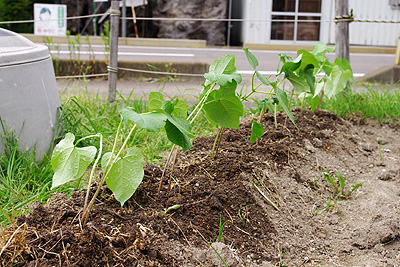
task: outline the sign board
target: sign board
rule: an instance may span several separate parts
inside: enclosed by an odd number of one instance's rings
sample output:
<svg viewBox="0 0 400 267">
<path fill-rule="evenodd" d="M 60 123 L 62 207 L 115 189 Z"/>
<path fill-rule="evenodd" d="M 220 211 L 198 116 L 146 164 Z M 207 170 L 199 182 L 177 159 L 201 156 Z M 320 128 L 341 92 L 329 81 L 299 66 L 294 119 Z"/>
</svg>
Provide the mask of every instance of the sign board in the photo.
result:
<svg viewBox="0 0 400 267">
<path fill-rule="evenodd" d="M 132 3 L 134 7 L 143 6 L 143 4 L 145 5 L 149 4 L 147 2 L 147 0 L 143 1 L 144 0 L 124 0 L 120 1 L 120 6 L 123 6 L 123 1 L 125 1 L 125 6 L 130 7 L 132 6 Z"/>
<path fill-rule="evenodd" d="M 47 4 L 38 4 L 34 3 L 34 21 L 35 19 L 34 28 L 34 35 L 57 36 L 65 36 L 67 29 L 67 23 L 66 19 L 67 13 L 67 5 Z"/>
</svg>

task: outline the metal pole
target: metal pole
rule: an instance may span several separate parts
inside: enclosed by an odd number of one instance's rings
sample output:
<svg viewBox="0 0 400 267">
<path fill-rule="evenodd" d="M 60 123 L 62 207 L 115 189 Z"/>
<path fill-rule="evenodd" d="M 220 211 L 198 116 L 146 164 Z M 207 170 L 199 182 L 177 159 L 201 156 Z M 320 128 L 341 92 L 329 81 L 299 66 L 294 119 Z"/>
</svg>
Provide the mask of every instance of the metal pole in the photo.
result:
<svg viewBox="0 0 400 267">
<path fill-rule="evenodd" d="M 145 20 L 143 20 L 142 23 L 142 38 L 146 37 L 145 36 Z M 146 9 L 145 0 L 143 0 L 143 18 L 145 18 Z"/>
<path fill-rule="evenodd" d="M 231 28 L 231 24 L 232 8 L 232 0 L 229 0 L 229 4 L 228 17 L 229 21 L 228 23 L 227 40 L 227 45 L 229 48 L 230 44 Z"/>
<path fill-rule="evenodd" d="M 111 1 L 110 20 L 110 59 L 108 69 L 108 99 L 109 103 L 115 102 L 116 96 L 116 89 L 118 69 L 118 44 L 120 12 L 119 9 L 119 1 Z"/>
<path fill-rule="evenodd" d="M 349 21 L 342 21 L 338 20 L 335 34 L 336 50 L 336 56 L 341 59 L 345 58 L 345 59 L 349 60 Z M 348 0 L 335 0 L 335 15 L 337 16 L 348 15 Z"/>
<path fill-rule="evenodd" d="M 76 16 L 80 16 L 80 11 L 79 7 L 80 5 L 79 0 L 77 0 L 77 7 Z M 80 31 L 80 19 L 77 19 L 77 31 L 75 32 L 79 33 Z"/>
<path fill-rule="evenodd" d="M 96 36 L 97 34 L 97 17 L 93 17 L 93 30 L 94 34 L 92 35 Z M 93 14 L 96 15 L 96 3 L 97 2 L 93 1 Z"/>
<path fill-rule="evenodd" d="M 122 37 L 126 37 L 127 23 L 126 19 L 125 18 L 122 22 Z M 126 0 L 122 0 L 122 17 L 126 17 Z"/>
</svg>

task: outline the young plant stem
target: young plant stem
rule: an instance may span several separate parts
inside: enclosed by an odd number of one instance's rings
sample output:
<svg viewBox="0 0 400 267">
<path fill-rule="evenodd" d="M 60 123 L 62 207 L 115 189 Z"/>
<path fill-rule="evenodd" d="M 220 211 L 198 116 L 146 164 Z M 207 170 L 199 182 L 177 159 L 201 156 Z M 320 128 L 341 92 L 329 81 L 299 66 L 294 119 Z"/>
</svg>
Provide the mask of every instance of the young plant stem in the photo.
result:
<svg viewBox="0 0 400 267">
<path fill-rule="evenodd" d="M 258 121 L 260 123 L 261 125 L 261 123 L 266 111 L 266 106 L 263 106 L 261 111 L 260 114 Z"/>
<path fill-rule="evenodd" d="M 219 146 L 222 136 L 223 132 L 225 128 L 226 127 L 220 127 L 220 128 L 215 139 L 212 150 L 212 159 L 214 160 L 215 157 L 218 153 Z"/>
<path fill-rule="evenodd" d="M 291 106 L 292 99 L 294 94 L 294 86 L 293 89 L 292 89 L 288 105 L 288 110 L 290 110 Z M 285 129 L 286 128 L 288 116 L 286 114 L 284 125 Z"/>
<path fill-rule="evenodd" d="M 277 104 L 274 104 L 274 116 L 275 128 L 276 130 L 278 126 L 277 123 Z"/>
<path fill-rule="evenodd" d="M 210 89 L 207 92 L 200 100 L 193 111 L 191 113 L 186 120 L 190 122 L 191 124 L 195 120 L 202 109 L 208 96 L 213 90 L 216 85 L 216 83 L 214 83 Z"/>
<path fill-rule="evenodd" d="M 100 192 L 101 188 L 105 182 L 112 168 L 118 159 L 118 158 L 122 152 L 126 145 L 130 137 L 133 133 L 137 126 L 136 124 L 135 124 L 130 131 L 124 142 L 121 147 L 114 159 L 109 168 L 108 169 L 108 163 L 105 169 L 106 170 L 98 186 L 96 191 L 89 204 L 87 208 L 83 211 L 82 218 L 83 223 L 82 227 L 84 228 L 87 222 L 89 215 L 89 214 L 93 207 L 95 201 L 97 197 Z M 113 154 L 112 153 L 110 158 L 112 158 Z M 116 140 L 117 138 L 119 136 L 116 136 Z M 113 150 L 114 152 L 114 147 Z"/>
<path fill-rule="evenodd" d="M 91 171 L 88 182 L 86 195 L 84 205 L 83 210 L 86 210 L 87 205 L 89 200 L 90 190 L 94 174 L 94 172 L 102 155 L 102 143 L 103 139 L 101 134 L 99 134 L 100 140 L 100 144 L 99 148 L 98 155 L 91 170 Z"/>
<path fill-rule="evenodd" d="M 172 167 L 170 174 L 169 182 L 167 191 L 169 192 L 171 189 L 172 180 L 172 176 L 174 171 L 177 157 L 178 153 L 178 150 L 175 150 L 175 155 L 173 160 Z"/>
<path fill-rule="evenodd" d="M 166 170 L 168 166 L 168 164 L 170 160 L 175 149 L 176 145 L 174 143 L 173 147 L 172 147 L 170 152 L 166 163 L 164 167 L 160 181 L 160 182 L 159 186 L 158 191 L 157 193 L 159 194 L 161 190 L 163 179 L 165 175 Z"/>
<path fill-rule="evenodd" d="M 202 97 L 194 109 L 189 115 L 186 120 L 190 122 L 192 124 L 199 114 L 203 107 L 208 96 L 213 89 L 215 87 L 216 83 L 214 83 L 207 93 Z M 160 181 L 159 187 L 158 190 L 158 194 L 160 193 L 164 176 L 165 176 L 165 173 L 172 155 L 176 147 L 176 145 L 174 144 L 169 154 L 168 160 L 167 161 L 164 167 Z M 172 171 L 173 173 L 173 169 L 174 169 L 173 167 Z M 171 172 L 171 176 L 172 178 L 172 174 Z"/>
<path fill-rule="evenodd" d="M 320 108 L 324 94 L 324 92 L 322 89 L 320 100 L 317 107 L 315 111 L 319 111 L 320 109 Z"/>
<path fill-rule="evenodd" d="M 88 139 L 94 137 L 98 137 L 100 136 L 101 138 L 101 134 L 95 134 L 97 135 L 92 135 L 84 137 L 78 140 L 75 144 L 76 147 L 78 143 L 86 139 Z M 77 186 L 76 184 L 76 188 L 79 188 L 80 183 L 82 179 L 81 177 L 78 181 Z M 101 143 L 100 146 L 101 148 Z M 102 141 L 102 138 L 101 139 Z"/>
</svg>

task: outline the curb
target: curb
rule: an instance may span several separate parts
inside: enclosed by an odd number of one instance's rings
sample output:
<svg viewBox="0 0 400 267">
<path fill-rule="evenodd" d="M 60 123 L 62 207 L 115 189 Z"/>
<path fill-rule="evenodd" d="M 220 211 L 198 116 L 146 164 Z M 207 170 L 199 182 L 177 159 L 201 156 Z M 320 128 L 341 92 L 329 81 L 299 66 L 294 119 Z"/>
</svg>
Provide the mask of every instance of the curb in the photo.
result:
<svg viewBox="0 0 400 267">
<path fill-rule="evenodd" d="M 296 51 L 300 49 L 305 49 L 303 50 L 311 51 L 313 46 L 312 44 L 308 45 L 309 44 L 271 44 L 251 43 L 244 43 L 243 47 L 248 48 L 252 50 L 261 50 L 292 51 Z M 387 47 L 365 46 L 356 46 L 352 45 L 354 46 L 350 46 L 350 53 L 363 53 L 386 54 L 396 54 L 396 47 Z M 330 45 L 328 46 L 332 47 L 335 45 Z"/>
<path fill-rule="evenodd" d="M 119 45 L 136 46 L 143 46 L 158 47 L 162 46 L 171 47 L 200 48 L 206 48 L 206 40 L 199 40 L 177 39 L 151 38 L 127 38 L 119 37 L 118 40 Z M 53 43 L 68 43 L 68 40 L 76 40 L 76 38 L 73 34 L 68 37 L 58 36 L 46 36 L 30 34 L 20 34 L 35 43 L 45 43 L 49 41 Z M 80 43 L 85 44 L 89 44 L 104 45 L 104 42 L 101 36 L 81 36 Z"/>
</svg>

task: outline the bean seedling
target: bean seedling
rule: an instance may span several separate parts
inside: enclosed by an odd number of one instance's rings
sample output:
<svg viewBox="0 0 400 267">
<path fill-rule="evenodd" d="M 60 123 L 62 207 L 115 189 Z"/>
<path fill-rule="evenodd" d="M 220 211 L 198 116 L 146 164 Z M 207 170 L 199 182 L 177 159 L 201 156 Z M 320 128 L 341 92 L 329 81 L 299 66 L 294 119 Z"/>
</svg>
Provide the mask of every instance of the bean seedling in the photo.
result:
<svg viewBox="0 0 400 267">
<path fill-rule="evenodd" d="M 71 181 L 80 180 L 83 176 L 86 170 L 97 154 L 97 156 L 89 176 L 86 196 L 81 221 L 84 228 L 88 218 L 89 214 L 93 207 L 95 200 L 99 193 L 103 184 L 106 183 L 115 196 L 116 200 L 120 202 L 121 206 L 132 196 L 140 184 L 144 175 L 144 161 L 141 152 L 136 148 L 129 148 L 123 153 L 129 139 L 138 127 L 151 131 L 157 131 L 161 128 L 164 128 L 170 141 L 176 145 L 182 146 L 183 152 L 192 146 L 190 139 L 194 137 L 190 132 L 191 126 L 182 116 L 186 113 L 187 105 L 185 101 L 177 100 L 173 103 L 170 101 L 165 101 L 157 102 L 159 95 L 152 94 L 149 103 L 149 112 L 140 114 L 129 108 L 120 109 L 121 120 L 116 133 L 113 147 L 111 152 L 108 152 L 103 155 L 102 147 L 103 139 L 101 134 L 92 135 L 84 137 L 79 140 L 74 144 L 75 136 L 70 133 L 66 134 L 65 138 L 59 142 L 52 153 L 51 163 L 54 173 L 52 184 L 53 188 Z M 102 176 L 95 193 L 89 203 L 89 195 L 95 171 L 99 162 L 101 162 Z M 120 137 L 120 131 L 123 124 L 133 124 L 121 147 L 117 150 L 117 144 Z M 99 152 L 94 146 L 82 147 L 77 146 L 80 142 L 89 138 L 100 138 Z"/>
</svg>

